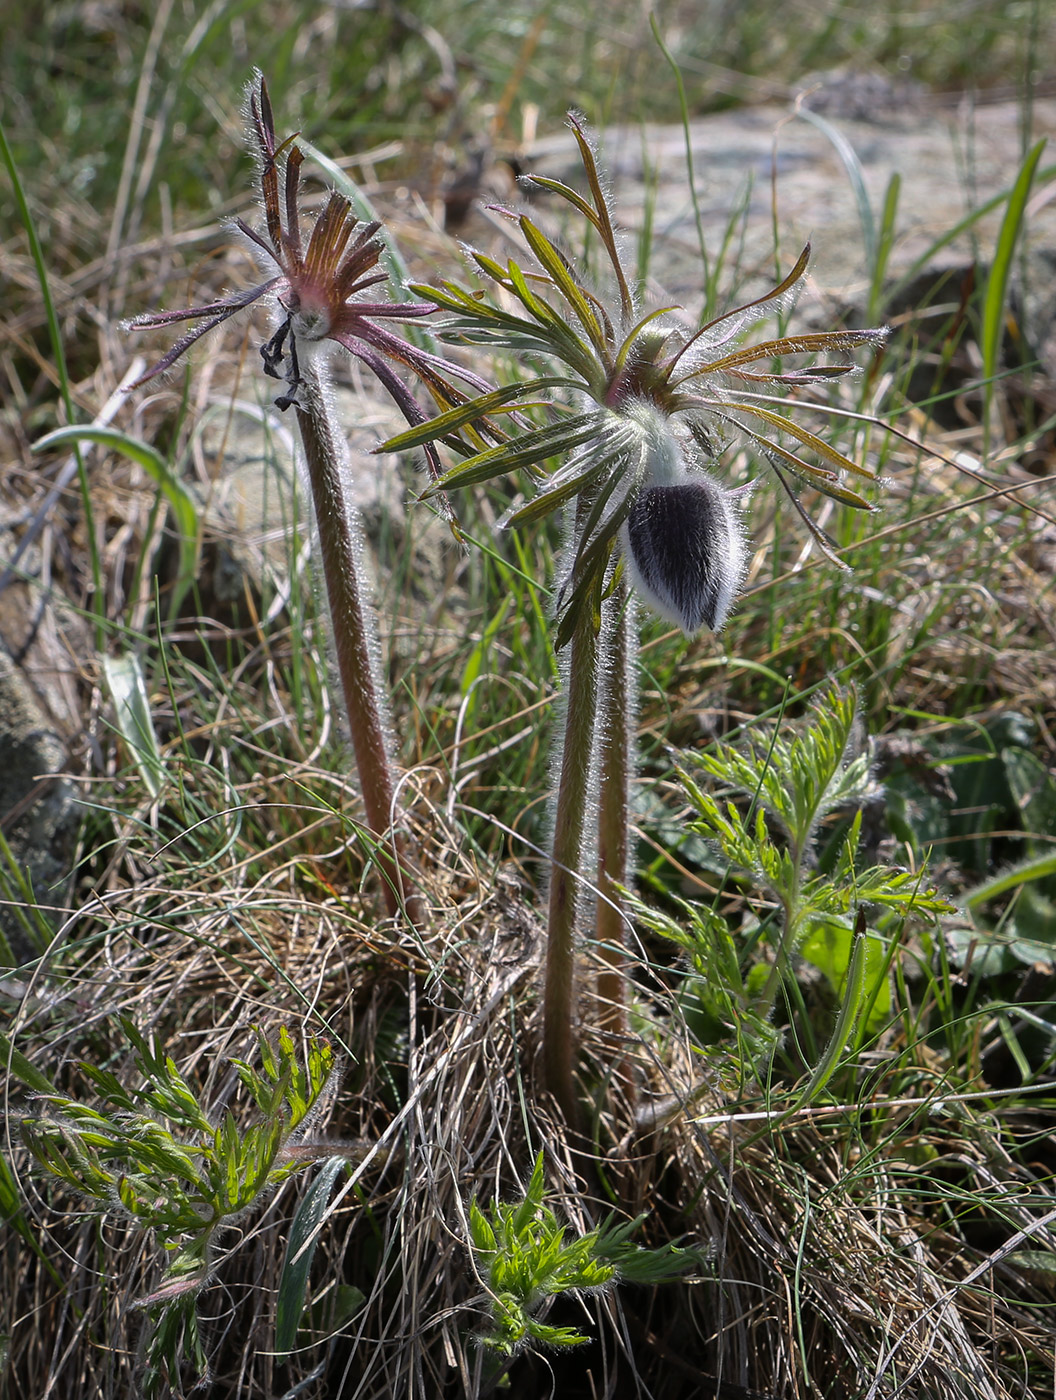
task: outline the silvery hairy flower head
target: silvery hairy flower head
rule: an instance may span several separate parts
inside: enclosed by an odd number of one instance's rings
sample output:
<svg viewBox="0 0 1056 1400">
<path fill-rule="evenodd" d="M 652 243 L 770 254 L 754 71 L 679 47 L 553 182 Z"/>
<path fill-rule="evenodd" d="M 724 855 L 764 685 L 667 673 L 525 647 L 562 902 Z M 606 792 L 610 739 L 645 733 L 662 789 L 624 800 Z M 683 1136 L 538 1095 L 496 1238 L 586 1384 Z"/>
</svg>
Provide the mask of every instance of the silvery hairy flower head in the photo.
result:
<svg viewBox="0 0 1056 1400">
<path fill-rule="evenodd" d="M 644 400 L 627 408 L 627 417 L 639 421 L 647 442 L 645 475 L 621 528 L 621 546 L 633 587 L 651 608 L 690 635 L 705 625 L 714 632 L 720 631 L 743 580 L 746 558 L 739 497 L 743 492 L 726 491 L 704 470 L 691 468 L 668 420 L 654 405 Z"/>
<path fill-rule="evenodd" d="M 529 183 L 562 199 L 589 225 L 601 246 L 612 291 L 601 296 L 577 274 L 572 262 L 528 214 L 501 209 L 522 235 L 529 261 L 503 263 L 470 249 L 472 267 L 498 292 L 493 299 L 453 282 L 411 288 L 450 314 L 437 330 L 444 339 L 485 346 L 553 366 L 555 372 L 515 381 L 388 441 L 386 450 L 422 445 L 519 406 L 546 404 L 548 421 L 468 454 L 432 490 L 462 488 L 523 469 L 536 479 L 533 498 L 508 513 L 504 523 L 515 526 L 576 502 L 572 545 L 558 597 L 558 646 L 569 640 L 582 608 L 591 608 L 596 619 L 618 555 L 645 602 L 690 633 L 704 626 L 719 630 L 744 580 L 745 552 L 740 506 L 746 489 L 726 490 L 709 471 L 731 440 L 741 441 L 772 470 L 823 551 L 832 558 L 831 542 L 807 514 L 791 487 L 794 476 L 842 504 L 869 511 L 872 504 L 843 483 L 844 474 L 874 480 L 874 475 L 793 418 L 795 410 L 823 406 L 792 397 L 855 371 L 849 352 L 882 344 L 883 330 L 837 330 L 746 341 L 747 332 L 767 316 L 790 306 L 807 272 L 809 245 L 784 280 L 763 297 L 727 312 L 688 334 L 670 319 L 675 306 L 642 311 L 635 302 L 593 147 L 578 117 L 569 118 L 586 174 L 589 199 L 561 181 L 534 175 Z"/>
<path fill-rule="evenodd" d="M 378 221 L 359 222 L 347 197 L 332 190 L 316 217 L 301 214 L 301 168 L 305 159 L 293 136 L 279 143 L 266 83 L 259 73 L 250 86 L 248 104 L 251 141 L 258 159 L 264 230 L 259 232 L 239 217 L 233 225 L 256 253 L 267 275 L 253 286 L 196 307 L 143 314 L 128 323 L 131 329 L 153 329 L 190 321 L 196 322 L 132 388 L 167 371 L 198 339 L 260 300 L 273 306 L 279 327 L 260 348 L 264 373 L 286 384 L 275 403 L 283 410 L 296 405 L 302 357 L 339 346 L 365 366 L 382 385 L 410 424 L 420 424 L 427 417 L 392 365 L 410 370 L 426 387 L 440 410 L 465 402 L 468 395 L 450 382 L 456 378 L 477 393 L 490 387 L 482 378 L 404 338 L 392 325 L 419 321 L 437 310 L 432 302 L 393 300 L 389 274 L 379 267 L 385 250 Z M 440 459 L 431 440 L 424 448 L 434 479 L 441 474 Z M 387 295 L 379 297 L 373 289 L 383 287 Z"/>
</svg>

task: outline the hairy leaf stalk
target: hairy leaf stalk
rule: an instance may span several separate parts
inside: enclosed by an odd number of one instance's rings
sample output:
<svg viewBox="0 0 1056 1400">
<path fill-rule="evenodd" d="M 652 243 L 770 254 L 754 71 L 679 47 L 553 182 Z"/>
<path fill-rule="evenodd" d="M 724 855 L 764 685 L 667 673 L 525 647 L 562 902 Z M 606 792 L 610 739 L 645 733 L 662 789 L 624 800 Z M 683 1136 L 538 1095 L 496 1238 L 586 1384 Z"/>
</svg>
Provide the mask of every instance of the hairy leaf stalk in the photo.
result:
<svg viewBox="0 0 1056 1400">
<path fill-rule="evenodd" d="M 561 764 L 554 824 L 544 991 L 543 1075 L 546 1088 L 552 1093 L 570 1125 L 577 1124 L 578 1108 L 573 1079 L 575 985 L 575 940 L 587 810 L 590 802 L 594 763 L 596 711 L 598 695 L 597 663 L 598 643 L 591 607 L 582 608 L 570 644 Z"/>
<path fill-rule="evenodd" d="M 633 601 L 624 579 L 606 606 L 613 616 L 605 632 L 601 672 L 602 698 L 601 705 L 602 727 L 600 766 L 598 869 L 598 898 L 595 923 L 598 952 L 605 965 L 597 977 L 598 1022 L 613 1044 L 611 1067 L 614 1077 L 622 1083 L 626 1095 L 632 1098 L 633 1080 L 628 1062 L 621 1052 L 628 1036 L 627 997 L 626 915 L 623 900 L 616 887 L 630 883 L 629 840 L 630 787 L 634 766 L 636 616 Z"/>
<path fill-rule="evenodd" d="M 337 658 L 368 827 L 378 841 L 377 856 L 388 913 L 395 916 L 401 906 L 415 925 L 423 921 L 422 897 L 408 892 L 407 862 L 401 858 L 399 836 L 389 834 L 397 813 L 394 774 L 386 713 L 378 673 L 379 646 L 368 593 L 362 577 L 361 524 L 343 486 L 348 466 L 345 439 L 335 432 L 330 411 L 328 388 L 317 365 L 302 363 L 296 410 L 310 481 Z"/>
</svg>

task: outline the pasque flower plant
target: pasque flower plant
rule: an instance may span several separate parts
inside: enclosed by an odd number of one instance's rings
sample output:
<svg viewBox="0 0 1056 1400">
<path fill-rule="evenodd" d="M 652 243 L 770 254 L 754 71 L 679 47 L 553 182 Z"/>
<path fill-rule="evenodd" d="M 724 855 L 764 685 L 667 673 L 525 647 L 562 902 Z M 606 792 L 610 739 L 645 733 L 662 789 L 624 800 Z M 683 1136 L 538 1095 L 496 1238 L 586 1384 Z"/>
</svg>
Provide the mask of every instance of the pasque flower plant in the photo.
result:
<svg viewBox="0 0 1056 1400">
<path fill-rule="evenodd" d="M 337 346 L 372 372 L 410 424 L 424 422 L 427 417 L 394 366 L 410 371 L 427 389 L 439 409 L 463 403 L 468 395 L 452 382 L 457 378 L 477 392 L 490 387 L 473 373 L 412 343 L 391 326 L 415 322 L 435 312 L 432 303 L 394 300 L 387 273 L 378 269 L 383 249 L 379 222 L 358 223 L 347 198 L 333 191 L 305 238 L 300 205 L 302 153 L 292 137 L 279 144 L 266 84 L 258 74 L 249 94 L 250 128 L 258 157 L 265 232 L 258 232 L 239 217 L 235 225 L 267 267 L 268 276 L 250 288 L 200 306 L 141 315 L 129 324 L 136 329 L 164 328 L 190 320 L 197 323 L 137 382 L 142 385 L 170 368 L 198 339 L 260 300 L 269 303 L 278 313 L 279 327 L 260 349 L 264 372 L 286 384 L 276 403 L 280 409 L 294 408 L 306 459 L 339 668 L 368 826 L 379 845 L 377 855 L 390 914 L 402 903 L 413 919 L 420 917 L 418 896 L 409 895 L 406 864 L 399 856 L 400 834 L 386 842 L 396 816 L 395 782 L 386 705 L 379 673 L 379 648 L 361 556 L 360 524 L 346 488 L 350 466 L 344 438 L 333 420 L 327 358 Z M 423 448 L 431 471 L 438 479 L 441 465 L 432 440 Z"/>
<path fill-rule="evenodd" d="M 549 421 L 473 453 L 433 484 L 427 495 L 474 485 L 523 469 L 535 476 L 536 494 L 505 517 L 511 527 L 568 507 L 568 543 L 557 591 L 556 647 L 567 650 L 564 726 L 554 818 L 544 1021 L 544 1078 L 569 1118 L 577 1114 L 573 1077 L 574 961 L 579 899 L 588 864 L 587 814 L 596 791 L 600 818 L 597 923 L 598 947 L 611 966 L 599 979 L 600 1016 L 618 1038 L 623 1031 L 622 914 L 616 886 L 626 882 L 634 618 L 627 587 L 687 633 L 721 629 L 743 581 L 746 557 L 740 508 L 749 484 L 727 489 L 708 470 L 732 438 L 742 442 L 771 469 L 824 554 L 835 560 L 831 543 L 791 489 L 795 478 L 847 506 L 869 511 L 871 503 L 844 482 L 845 475 L 873 481 L 873 474 L 790 415 L 800 401 L 784 397 L 847 375 L 856 368 L 848 352 L 880 346 L 884 331 L 839 329 L 744 342 L 747 330 L 792 303 L 808 268 L 809 246 L 773 291 L 686 334 L 671 320 L 672 306 L 642 312 L 635 301 L 592 145 L 578 117 L 569 118 L 586 173 L 587 197 L 561 181 L 535 176 L 529 183 L 562 199 L 586 221 L 599 243 L 612 295 L 600 295 L 577 274 L 570 260 L 529 214 L 502 210 L 520 232 L 531 261 L 525 266 L 470 250 L 472 266 L 499 294 L 492 299 L 454 282 L 411 289 L 450 314 L 437 332 L 447 340 L 484 346 L 555 365 L 555 373 L 518 380 L 399 435 L 386 448 L 427 446 L 513 404 L 550 403 Z"/>
</svg>

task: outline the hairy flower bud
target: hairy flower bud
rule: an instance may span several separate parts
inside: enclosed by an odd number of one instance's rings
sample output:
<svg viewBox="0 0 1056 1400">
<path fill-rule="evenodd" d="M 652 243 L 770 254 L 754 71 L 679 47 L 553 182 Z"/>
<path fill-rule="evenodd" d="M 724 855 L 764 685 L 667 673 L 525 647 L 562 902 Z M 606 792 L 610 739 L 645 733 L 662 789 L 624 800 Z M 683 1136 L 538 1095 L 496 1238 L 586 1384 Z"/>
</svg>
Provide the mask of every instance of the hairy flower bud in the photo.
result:
<svg viewBox="0 0 1056 1400">
<path fill-rule="evenodd" d="M 739 511 L 732 495 L 703 474 L 680 484 L 646 486 L 631 507 L 624 529 L 625 555 L 633 585 L 646 603 L 689 635 L 706 625 L 714 632 L 721 630 L 744 576 L 745 550 Z"/>
</svg>

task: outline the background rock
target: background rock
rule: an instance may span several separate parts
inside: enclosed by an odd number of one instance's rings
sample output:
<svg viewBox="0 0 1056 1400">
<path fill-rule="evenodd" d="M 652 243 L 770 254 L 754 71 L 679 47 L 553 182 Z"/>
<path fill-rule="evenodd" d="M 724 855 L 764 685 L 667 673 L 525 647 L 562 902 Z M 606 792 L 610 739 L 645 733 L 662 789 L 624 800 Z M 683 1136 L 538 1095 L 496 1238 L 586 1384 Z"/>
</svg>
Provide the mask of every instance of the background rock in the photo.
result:
<svg viewBox="0 0 1056 1400">
<path fill-rule="evenodd" d="M 208 484 L 197 489 L 207 521 L 203 549 L 203 601 L 213 616 L 223 616 L 225 607 L 238 604 L 247 586 L 271 613 L 282 606 L 289 584 L 291 556 L 296 577 L 301 578 L 308 561 L 312 531 L 310 499 L 295 465 L 300 448 L 292 414 L 282 415 L 277 408 L 266 406 L 238 417 L 234 426 L 213 421 L 202 432 L 202 451 L 207 462 L 222 460 L 222 468 Z M 349 485 L 351 498 L 361 515 L 369 565 L 377 578 L 384 578 L 405 548 L 412 550 L 408 575 L 419 599 L 432 601 L 448 570 L 445 555 L 451 534 L 426 506 L 414 503 L 425 483 L 411 457 L 372 452 L 380 442 L 407 427 L 399 412 L 369 384 L 360 389 L 338 384 L 334 391 L 337 419 L 346 432 L 351 466 Z"/>
<path fill-rule="evenodd" d="M 860 212 L 845 164 L 829 135 L 789 105 L 734 109 L 691 121 L 689 130 L 701 227 L 710 259 L 715 260 L 729 235 L 723 284 L 741 302 L 773 286 L 777 270 L 774 251 L 775 217 L 783 276 L 809 239 L 813 248 L 811 273 L 816 295 L 828 303 L 813 313 L 806 298 L 802 308 L 811 319 L 831 314 L 831 304 L 864 307 L 871 274 Z M 970 213 L 1010 187 L 1031 143 L 1056 134 L 1056 99 L 1039 99 L 1031 105 L 1032 131 L 1025 138 L 1021 102 L 943 107 L 911 87 L 880 100 L 864 78 L 858 87 L 844 75 L 841 100 L 826 101 L 824 86 L 807 99 L 858 160 L 875 223 L 879 222 L 889 181 L 897 171 L 902 183 L 887 281 L 897 280 L 922 257 L 936 273 L 989 262 L 1004 212 L 1000 205 L 940 250 L 934 245 Z M 601 161 L 611 180 L 619 221 L 632 237 L 640 233 L 651 206 L 651 291 L 656 300 L 699 308 L 704 293 L 703 267 L 686 167 L 685 133 L 679 126 L 609 127 L 600 134 Z M 1056 258 L 1056 218 L 1042 212 L 1046 192 L 1036 189 L 1028 241 L 1028 333 L 1056 368 L 1056 346 L 1051 342 L 1054 304 L 1051 272 Z M 524 168 L 583 187 L 582 173 L 572 133 L 564 130 L 537 142 L 525 155 Z M 537 191 L 529 197 L 542 206 L 558 202 Z M 856 92 L 864 102 L 847 105 Z"/>
<path fill-rule="evenodd" d="M 79 815 L 70 783 L 62 776 L 67 762 L 67 748 L 24 673 L 0 645 L 0 823 L 11 857 L 0 862 L 0 937 L 0 962 L 7 961 L 2 951 L 5 940 L 15 966 L 40 952 L 36 939 L 27 929 L 17 906 L 22 904 L 15 870 L 27 880 L 36 902 L 43 906 L 50 924 L 57 925 L 70 887 L 72 849 Z"/>
</svg>

